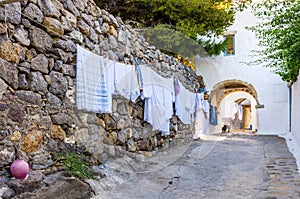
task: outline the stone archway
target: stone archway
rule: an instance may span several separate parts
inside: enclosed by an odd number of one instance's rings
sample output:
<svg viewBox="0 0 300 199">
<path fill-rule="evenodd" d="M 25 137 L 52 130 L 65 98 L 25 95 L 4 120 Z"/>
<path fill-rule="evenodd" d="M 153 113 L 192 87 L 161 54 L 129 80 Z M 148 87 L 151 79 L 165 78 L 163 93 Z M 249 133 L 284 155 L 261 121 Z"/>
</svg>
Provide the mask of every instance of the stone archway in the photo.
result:
<svg viewBox="0 0 300 199">
<path fill-rule="evenodd" d="M 256 131 L 258 127 L 258 119 L 257 110 L 256 110 L 259 106 L 258 95 L 256 90 L 253 85 L 247 83 L 240 80 L 227 80 L 218 83 L 214 86 L 212 91 L 210 95 L 211 99 L 215 99 L 214 100 L 216 108 L 217 106 L 219 119 L 217 130 L 221 128 L 226 122 L 224 122 L 224 115 L 222 112 L 227 104 L 230 102 L 234 102 L 240 105 L 244 101 L 248 99 L 250 103 L 247 109 L 248 113 L 247 117 L 243 116 L 243 121 L 247 119 L 244 118 L 250 117 L 248 123 L 250 123 L 247 128 L 253 130 L 251 131 Z M 245 107 L 244 105 L 242 109 L 246 110 Z M 245 125 L 242 129 L 246 129 Z M 251 128 L 249 127 L 251 123 Z"/>
<path fill-rule="evenodd" d="M 216 98 L 218 106 L 224 98 L 228 95 L 232 93 L 240 91 L 241 92 L 245 92 L 250 94 L 251 95 L 258 101 L 258 95 L 253 85 L 250 84 L 242 81 L 240 80 L 226 80 L 216 84 L 211 92 L 211 96 L 217 97 Z"/>
</svg>

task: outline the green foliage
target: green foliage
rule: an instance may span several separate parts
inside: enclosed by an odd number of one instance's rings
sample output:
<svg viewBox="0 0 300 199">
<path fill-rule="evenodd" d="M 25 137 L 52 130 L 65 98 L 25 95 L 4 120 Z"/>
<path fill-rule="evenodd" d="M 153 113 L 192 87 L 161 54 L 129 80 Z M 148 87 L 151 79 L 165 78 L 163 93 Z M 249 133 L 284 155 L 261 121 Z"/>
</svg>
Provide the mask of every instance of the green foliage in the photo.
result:
<svg viewBox="0 0 300 199">
<path fill-rule="evenodd" d="M 240 1 L 240 4 L 235 4 L 233 0 L 126 0 L 128 1 L 120 0 L 96 0 L 96 2 L 100 7 L 105 9 L 117 16 L 120 16 L 124 21 L 129 22 L 135 21 L 134 26 L 141 28 L 141 27 L 145 28 L 154 27 L 160 25 L 165 25 L 197 41 L 198 39 L 198 35 L 206 36 L 210 37 L 212 35 L 222 35 L 225 30 L 234 22 L 234 15 L 236 11 L 243 8 L 249 0 Z M 209 54 L 218 54 L 223 50 L 221 44 L 216 44 L 212 41 L 199 41 L 200 44 L 207 43 L 205 46 Z M 166 37 L 162 38 L 156 38 L 156 41 L 163 41 Z M 171 39 L 176 42 L 177 37 Z"/>
<path fill-rule="evenodd" d="M 259 4 L 254 7 L 255 15 L 263 21 L 256 26 L 249 28 L 256 33 L 256 35 L 259 40 L 259 46 L 264 47 L 259 51 L 255 52 L 262 57 L 262 59 L 256 60 L 255 63 L 265 64 L 263 65 L 274 69 L 275 73 L 279 74 L 283 80 L 292 83 L 296 81 L 299 74 L 300 64 L 300 0 L 280 0 L 278 1 L 268 1 Z"/>
<path fill-rule="evenodd" d="M 67 172 L 73 176 L 80 179 L 94 179 L 93 175 L 91 173 L 91 167 L 89 163 L 85 160 L 85 156 L 81 154 L 72 153 L 70 152 L 66 152 L 64 153 L 59 153 L 55 154 L 56 161 L 62 163 L 63 167 L 64 167 L 66 172 Z"/>
<path fill-rule="evenodd" d="M 168 54 L 174 55 L 178 54 L 184 57 L 192 57 L 197 54 L 205 56 L 207 53 L 201 45 L 195 40 L 180 32 L 175 30 L 171 27 L 162 25 L 157 25 L 157 26 L 153 28 L 149 28 L 139 29 L 140 31 L 151 45 L 153 45 L 160 49 L 162 51 Z"/>
</svg>

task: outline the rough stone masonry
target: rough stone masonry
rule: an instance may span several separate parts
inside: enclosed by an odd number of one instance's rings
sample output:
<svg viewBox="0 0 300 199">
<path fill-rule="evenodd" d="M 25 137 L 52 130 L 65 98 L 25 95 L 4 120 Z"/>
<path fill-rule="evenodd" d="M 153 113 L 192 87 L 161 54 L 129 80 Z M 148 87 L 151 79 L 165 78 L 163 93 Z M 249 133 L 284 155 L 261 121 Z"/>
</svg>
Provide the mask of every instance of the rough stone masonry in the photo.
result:
<svg viewBox="0 0 300 199">
<path fill-rule="evenodd" d="M 174 116 L 171 120 L 171 137 L 163 138 L 158 131 L 152 131 L 152 127 L 143 120 L 143 101 L 139 99 L 136 103 L 129 102 L 120 96 L 113 96 L 113 114 L 105 114 L 85 113 L 76 109 L 75 101 L 76 71 L 76 48 L 77 44 L 109 59 L 130 64 L 135 64 L 136 57 L 140 59 L 142 64 L 150 64 L 155 71 L 165 77 L 176 75 L 190 91 L 194 91 L 198 84 L 195 73 L 172 57 L 162 53 L 154 47 L 149 45 L 141 35 L 128 25 L 123 23 L 121 19 L 97 7 L 92 0 L 26 0 L 0 6 L 0 169 L 2 177 L 9 176 L 9 167 L 15 159 L 22 158 L 29 162 L 31 170 L 38 171 L 45 175 L 58 171 L 53 158 L 53 153 L 67 149 L 79 151 L 88 156 L 90 163 L 97 165 L 104 162 L 109 158 L 119 157 L 126 153 L 132 153 L 145 151 L 151 155 L 151 151 L 184 142 L 191 139 L 192 125 L 184 125 Z"/>
</svg>

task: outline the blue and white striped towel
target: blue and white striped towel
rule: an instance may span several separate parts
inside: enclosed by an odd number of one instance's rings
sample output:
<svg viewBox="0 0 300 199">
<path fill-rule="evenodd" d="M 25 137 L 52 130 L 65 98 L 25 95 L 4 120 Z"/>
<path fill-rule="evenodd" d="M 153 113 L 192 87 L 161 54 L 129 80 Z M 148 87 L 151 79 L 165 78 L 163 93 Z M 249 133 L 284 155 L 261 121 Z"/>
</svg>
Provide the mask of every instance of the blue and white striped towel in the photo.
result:
<svg viewBox="0 0 300 199">
<path fill-rule="evenodd" d="M 106 71 L 109 65 L 114 63 L 112 61 L 104 58 L 81 47 L 77 45 L 77 66 L 76 73 L 77 71 L 76 80 L 76 104 L 78 109 L 88 111 L 99 113 L 112 113 L 112 108 L 111 93 L 107 86 Z"/>
</svg>

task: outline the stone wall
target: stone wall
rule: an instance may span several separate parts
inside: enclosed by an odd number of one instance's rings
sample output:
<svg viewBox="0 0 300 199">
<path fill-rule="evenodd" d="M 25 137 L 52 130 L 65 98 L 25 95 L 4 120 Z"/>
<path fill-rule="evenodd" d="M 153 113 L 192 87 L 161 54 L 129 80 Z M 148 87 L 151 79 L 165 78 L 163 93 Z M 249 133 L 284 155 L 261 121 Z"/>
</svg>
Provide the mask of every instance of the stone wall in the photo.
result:
<svg viewBox="0 0 300 199">
<path fill-rule="evenodd" d="M 166 138 L 161 136 L 158 131 L 153 132 L 150 125 L 143 120 L 143 101 L 139 99 L 136 103 L 132 103 L 119 96 L 113 96 L 113 114 L 103 114 L 85 113 L 76 109 L 75 102 L 76 68 L 76 43 L 98 54 L 110 59 L 130 64 L 135 64 L 136 57 L 140 59 L 142 64 L 150 64 L 155 71 L 164 77 L 177 76 L 191 92 L 197 87 L 196 74 L 170 56 L 164 54 L 154 47 L 148 45 L 143 37 L 120 19 L 98 8 L 92 0 L 25 0 L 20 2 L 5 5 L 0 7 L 0 164 L 0 170 L 4 171 L 2 175 L 6 175 L 10 164 L 17 158 L 23 158 L 30 163 L 30 168 L 34 170 L 40 170 L 46 173 L 54 172 L 56 168 L 53 160 L 53 154 L 64 149 L 77 150 L 88 155 L 91 163 L 96 164 L 103 163 L 110 157 L 114 158 L 127 153 L 142 151 L 151 151 L 187 141 L 191 138 L 192 125 L 183 125 L 175 115 L 171 120 L 171 135 Z"/>
</svg>

